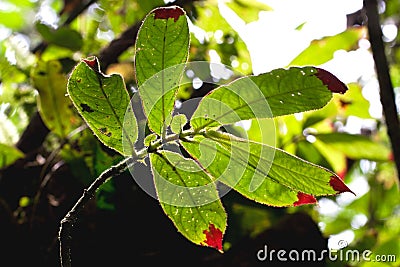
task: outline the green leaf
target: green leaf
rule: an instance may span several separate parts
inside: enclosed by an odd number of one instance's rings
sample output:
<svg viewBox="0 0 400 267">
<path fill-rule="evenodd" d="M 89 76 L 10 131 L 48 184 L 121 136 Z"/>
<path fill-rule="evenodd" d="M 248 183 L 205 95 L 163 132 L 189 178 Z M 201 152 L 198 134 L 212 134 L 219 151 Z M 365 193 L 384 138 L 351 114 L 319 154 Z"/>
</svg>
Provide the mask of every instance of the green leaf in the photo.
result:
<svg viewBox="0 0 400 267">
<path fill-rule="evenodd" d="M 235 0 L 225 3 L 236 13 L 247 23 L 254 22 L 252 21 L 257 21 L 259 17 L 258 15 L 260 11 L 270 11 L 273 9 L 272 8 L 265 4 L 261 2 L 252 0 Z"/>
<path fill-rule="evenodd" d="M 303 159 L 318 165 L 323 166 L 329 169 L 332 169 L 332 167 L 329 163 L 329 162 L 322 154 L 314 145 L 314 143 L 311 143 L 306 140 L 300 140 L 297 144 L 296 151 L 296 155 Z"/>
<path fill-rule="evenodd" d="M 54 60 L 49 62 L 38 61 L 36 66 L 32 71 L 31 78 L 35 87 L 39 93 L 38 101 L 37 101 L 39 113 L 45 124 L 50 130 L 62 138 L 66 137 L 77 123 L 77 119 L 74 115 L 72 108 L 71 100 L 66 96 L 67 90 L 67 77 L 63 72 L 61 62 Z"/>
<path fill-rule="evenodd" d="M 329 133 L 325 134 L 317 134 L 316 138 L 324 143 L 330 147 L 340 151 L 344 153 L 348 157 L 352 159 L 365 159 L 379 161 L 384 161 L 389 160 L 390 153 L 390 149 L 384 145 L 378 142 L 372 140 L 365 136 L 359 135 L 355 135 L 344 133 Z"/>
<path fill-rule="evenodd" d="M 208 51 L 215 50 L 221 58 L 221 63 L 229 66 L 243 74 L 251 74 L 252 72 L 250 55 L 245 42 L 244 42 L 235 29 L 226 21 L 225 17 L 221 15 L 218 1 L 204 1 L 200 2 L 196 1 L 193 4 L 195 8 L 196 20 L 196 25 L 206 32 L 208 36 L 206 40 L 198 40 L 195 34 L 191 44 L 191 51 L 194 51 L 190 55 L 193 61 L 206 60 Z"/>
<path fill-rule="evenodd" d="M 15 148 L 15 147 L 0 143 L 0 169 L 12 164 L 13 163 L 20 158 L 22 158 L 24 155 L 19 149 Z"/>
<path fill-rule="evenodd" d="M 62 27 L 54 29 L 47 25 L 39 23 L 36 24 L 36 29 L 47 43 L 70 49 L 74 51 L 78 51 L 82 47 L 83 43 L 82 37 L 80 33 L 72 29 L 66 27 Z"/>
<path fill-rule="evenodd" d="M 130 103 L 129 95 L 122 78 L 119 74 L 114 74 L 107 76 L 100 72 L 98 61 L 96 57 L 93 59 L 84 59 L 76 66 L 71 75 L 68 82 L 68 93 L 78 111 L 99 140 L 109 147 L 124 155 L 131 155 L 134 151 L 133 145 L 137 138 L 138 132 L 134 130 L 137 129 L 137 122 Z M 123 144 L 122 139 L 123 135 L 127 145 Z M 129 132 L 124 129 L 130 129 Z"/>
<path fill-rule="evenodd" d="M 18 30 L 22 28 L 24 26 L 24 22 L 23 15 L 18 11 L 11 11 L 11 12 L 0 10 L 0 24 L 6 26 L 4 27 L 10 28 L 14 30 Z"/>
<path fill-rule="evenodd" d="M 251 120 L 251 125 L 248 131 L 247 132 L 247 138 L 250 140 L 261 143 L 267 144 L 273 146 L 277 145 L 276 144 L 276 136 L 275 131 L 276 127 L 274 119 L 255 119 Z M 263 134 L 267 132 L 270 134 Z"/>
<path fill-rule="evenodd" d="M 185 114 L 178 114 L 172 118 L 171 125 L 171 131 L 178 134 L 182 132 L 183 128 L 187 122 L 187 118 Z"/>
<path fill-rule="evenodd" d="M 316 76 L 320 73 L 320 69 L 309 67 L 299 68 L 293 67 L 288 69 L 278 69 L 256 76 L 251 76 L 238 79 L 227 85 L 219 87 L 206 96 L 202 99 L 191 120 L 191 124 L 194 129 L 201 129 L 205 127 L 213 127 L 237 122 L 243 120 L 257 118 L 268 118 L 311 110 L 318 109 L 326 105 L 332 96 L 331 89 L 328 90 L 325 79 Z"/>
<path fill-rule="evenodd" d="M 261 203 L 273 206 L 293 206 L 317 202 L 313 196 L 332 195 L 339 192 L 350 191 L 334 173 L 324 168 L 310 163 L 276 148 L 263 144 L 236 138 L 229 135 L 208 131 L 206 137 L 197 136 L 192 139 L 181 142 L 184 148 L 216 179 L 229 186 L 248 198 Z"/>
<path fill-rule="evenodd" d="M 334 54 L 338 50 L 344 50 L 348 51 L 357 47 L 357 43 L 362 37 L 365 33 L 365 31 L 362 27 L 356 28 L 350 28 L 345 31 L 334 36 L 329 36 L 318 40 L 314 40 L 307 48 L 294 59 L 292 61 L 289 65 L 292 66 L 319 65 L 324 63 L 332 59 Z"/>
<path fill-rule="evenodd" d="M 360 85 L 355 83 L 348 84 L 349 88 L 348 92 L 344 95 L 338 95 L 335 99 L 338 104 L 346 117 L 351 116 L 356 116 L 360 118 L 371 118 L 369 111 L 370 107 L 370 103 L 362 94 L 362 89 Z"/>
<path fill-rule="evenodd" d="M 139 88 L 139 93 L 143 103 L 145 113 L 148 119 L 148 125 L 151 130 L 156 133 L 162 135 L 171 120 L 171 115 L 175 102 L 175 96 L 188 58 L 189 42 L 189 31 L 186 16 L 184 10 L 177 6 L 169 7 L 156 8 L 147 15 L 138 33 L 135 49 L 135 59 L 136 77 Z"/>
<path fill-rule="evenodd" d="M 150 154 L 151 165 L 154 176 L 154 180 L 157 194 L 161 205 L 165 213 L 172 221 L 177 229 L 188 239 L 196 244 L 208 246 L 212 247 L 222 252 L 222 240 L 227 224 L 227 216 L 219 197 L 215 184 L 207 174 L 191 159 L 187 159 L 176 153 L 167 151 Z"/>
<path fill-rule="evenodd" d="M 344 177 L 347 173 L 347 159 L 344 153 L 338 150 L 333 149 L 328 145 L 317 139 L 314 143 L 312 143 L 313 147 L 324 157 L 331 167 L 331 169 L 341 177 Z"/>
</svg>

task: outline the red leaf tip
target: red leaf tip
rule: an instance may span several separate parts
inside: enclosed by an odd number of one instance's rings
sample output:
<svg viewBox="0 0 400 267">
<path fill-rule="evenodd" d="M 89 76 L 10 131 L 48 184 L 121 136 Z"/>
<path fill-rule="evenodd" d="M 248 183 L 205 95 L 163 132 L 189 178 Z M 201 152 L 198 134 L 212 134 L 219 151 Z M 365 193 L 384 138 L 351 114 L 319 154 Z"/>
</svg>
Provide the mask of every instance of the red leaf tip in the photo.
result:
<svg viewBox="0 0 400 267">
<path fill-rule="evenodd" d="M 152 12 L 155 14 L 155 19 L 166 19 L 173 18 L 175 23 L 179 18 L 180 16 L 184 15 L 184 13 L 183 9 L 177 6 L 172 6 L 170 7 L 164 7 L 156 9 Z"/>
<path fill-rule="evenodd" d="M 318 72 L 314 75 L 317 77 L 322 81 L 324 85 L 326 85 L 331 92 L 336 93 L 344 94 L 348 89 L 347 86 L 334 75 L 331 73 L 323 69 L 319 68 L 315 68 Z"/>
<path fill-rule="evenodd" d="M 100 67 L 98 61 L 96 57 L 92 57 L 92 58 L 83 59 L 82 61 L 86 63 L 89 67 L 96 71 L 100 71 Z"/>
<path fill-rule="evenodd" d="M 317 203 L 317 201 L 315 197 L 311 195 L 302 192 L 298 192 L 297 196 L 298 200 L 292 204 L 294 205 L 292 206 L 298 206 L 306 204 L 313 204 Z"/>
<path fill-rule="evenodd" d="M 336 176 L 331 176 L 329 183 L 332 188 L 339 193 L 345 192 L 349 192 L 355 195 L 356 197 L 356 194 L 348 188 L 340 178 Z"/>
<path fill-rule="evenodd" d="M 204 230 L 203 232 L 206 236 L 206 240 L 204 242 L 205 244 L 218 250 L 221 252 L 223 252 L 222 247 L 222 238 L 223 234 L 221 230 L 217 228 L 215 228 L 214 224 L 210 224 L 208 230 Z"/>
</svg>

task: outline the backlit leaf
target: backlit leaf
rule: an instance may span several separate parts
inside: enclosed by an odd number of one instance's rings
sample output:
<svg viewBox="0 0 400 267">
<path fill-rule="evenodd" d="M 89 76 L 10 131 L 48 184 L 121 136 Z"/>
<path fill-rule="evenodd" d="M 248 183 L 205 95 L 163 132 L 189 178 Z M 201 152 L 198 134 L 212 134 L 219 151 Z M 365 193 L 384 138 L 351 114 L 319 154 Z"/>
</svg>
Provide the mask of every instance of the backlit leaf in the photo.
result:
<svg viewBox="0 0 400 267">
<path fill-rule="evenodd" d="M 326 169 L 310 163 L 289 154 L 283 151 L 264 144 L 249 142 L 226 135 L 220 136 L 214 134 L 206 138 L 202 136 L 197 136 L 190 140 L 182 141 L 182 144 L 185 148 L 210 174 L 223 183 L 234 189 L 243 195 L 257 202 L 273 206 L 289 206 L 312 203 L 316 202 L 314 196 L 332 195 L 341 192 L 351 192 L 334 173 Z"/>
<path fill-rule="evenodd" d="M 385 161 L 389 159 L 390 153 L 390 149 L 384 145 L 378 142 L 372 140 L 365 136 L 360 135 L 356 135 L 344 133 L 328 133 L 326 134 L 320 134 L 316 135 L 316 138 L 332 148 L 340 151 L 348 157 L 352 159 L 366 159 L 380 161 Z"/>
<path fill-rule="evenodd" d="M 272 8 L 265 4 L 261 2 L 252 0 L 233 0 L 233 1 L 226 2 L 228 6 L 239 15 L 241 19 L 242 19 L 247 23 L 254 22 L 252 21 L 257 21 L 259 17 L 258 15 L 260 11 L 268 11 L 272 10 Z"/>
<path fill-rule="evenodd" d="M 257 118 L 268 118 L 322 108 L 325 105 L 329 102 L 332 97 L 332 92 L 344 92 L 348 89 L 342 82 L 333 75 L 327 71 L 319 68 L 307 67 L 301 68 L 293 67 L 288 69 L 278 69 L 256 76 L 251 76 L 238 79 L 229 84 L 217 88 L 203 98 L 195 112 L 191 121 L 191 125 L 196 129 L 233 123 L 243 120 Z"/>
<path fill-rule="evenodd" d="M 36 28 L 43 38 L 47 43 L 70 49 L 74 51 L 78 50 L 82 47 L 83 43 L 82 37 L 80 33 L 72 29 L 66 27 L 62 27 L 54 29 L 47 25 L 39 23 L 37 23 Z"/>
<path fill-rule="evenodd" d="M 125 129 L 137 129 L 137 124 L 135 116 L 130 105 L 130 100 L 129 95 L 122 78 L 119 74 L 114 74 L 107 76 L 100 72 L 97 58 L 91 59 L 84 59 L 76 66 L 71 75 L 68 82 L 68 93 L 80 115 L 83 117 L 91 129 L 101 142 L 120 153 L 126 155 L 131 155 L 133 151 L 133 145 L 137 138 L 137 131 L 132 130 L 126 133 Z M 123 134 L 128 146 L 123 146 L 122 138 Z"/>
<path fill-rule="evenodd" d="M 16 148 L 15 147 L 0 143 L 0 169 L 5 167 L 13 163 L 18 159 L 23 157 L 24 155 L 21 151 Z"/>
<path fill-rule="evenodd" d="M 222 252 L 222 245 L 223 237 L 227 224 L 227 216 L 221 202 L 215 185 L 211 178 L 199 167 L 195 161 L 187 159 L 176 153 L 167 151 L 157 153 L 150 154 L 151 165 L 154 176 L 154 180 L 157 194 L 161 205 L 165 213 L 172 221 L 177 229 L 188 239 L 196 244 L 212 247 Z"/>
<path fill-rule="evenodd" d="M 150 12 L 141 26 L 137 37 L 135 49 L 135 59 L 136 77 L 139 88 L 139 93 L 143 103 L 145 113 L 148 119 L 148 126 L 154 132 L 161 135 L 171 120 L 171 114 L 174 107 L 175 98 L 185 65 L 188 58 L 189 40 L 189 31 L 185 12 L 181 7 L 174 6 L 168 7 L 157 8 Z"/>
<path fill-rule="evenodd" d="M 31 78 L 35 87 L 39 91 L 38 104 L 39 113 L 45 124 L 50 130 L 61 137 L 66 137 L 76 124 L 77 120 L 72 109 L 72 104 L 70 99 L 66 96 L 67 90 L 67 77 L 62 71 L 62 66 L 59 61 L 53 60 L 55 61 L 38 61 L 36 66 L 32 71 Z"/>
<path fill-rule="evenodd" d="M 362 37 L 365 33 L 364 28 L 360 27 L 353 27 L 355 28 L 350 28 L 345 31 L 333 36 L 325 37 L 321 39 L 312 41 L 310 45 L 294 59 L 292 61 L 289 65 L 292 66 L 319 65 L 324 63 L 332 59 L 334 54 L 338 50 L 344 50 L 348 51 L 357 47 L 357 43 Z"/>
</svg>

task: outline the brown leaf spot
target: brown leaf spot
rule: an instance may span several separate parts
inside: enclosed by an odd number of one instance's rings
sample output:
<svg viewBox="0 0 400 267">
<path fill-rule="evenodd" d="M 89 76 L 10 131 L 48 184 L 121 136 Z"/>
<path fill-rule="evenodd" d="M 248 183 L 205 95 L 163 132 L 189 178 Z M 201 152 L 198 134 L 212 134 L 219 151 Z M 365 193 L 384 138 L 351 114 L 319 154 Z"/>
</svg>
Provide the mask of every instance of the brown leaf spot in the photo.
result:
<svg viewBox="0 0 400 267">
<path fill-rule="evenodd" d="M 318 72 L 314 75 L 317 77 L 322 81 L 324 85 L 326 85 L 331 92 L 336 93 L 344 94 L 348 89 L 347 86 L 334 75 L 331 73 L 323 69 L 319 68 L 315 68 Z"/>
<path fill-rule="evenodd" d="M 90 113 L 95 111 L 91 108 L 91 107 L 84 103 L 81 103 L 80 105 L 82 109 L 82 112 L 88 112 Z"/>
<path fill-rule="evenodd" d="M 102 127 L 104 128 L 99 128 L 99 130 L 100 132 L 108 137 L 111 137 L 112 133 L 110 132 L 108 132 L 106 127 Z"/>
<path fill-rule="evenodd" d="M 171 7 L 164 7 L 156 9 L 155 9 L 153 13 L 155 14 L 155 19 L 166 19 L 173 18 L 175 23 L 179 18 L 180 16 L 184 15 L 184 10 L 177 6 L 173 6 Z"/>
</svg>

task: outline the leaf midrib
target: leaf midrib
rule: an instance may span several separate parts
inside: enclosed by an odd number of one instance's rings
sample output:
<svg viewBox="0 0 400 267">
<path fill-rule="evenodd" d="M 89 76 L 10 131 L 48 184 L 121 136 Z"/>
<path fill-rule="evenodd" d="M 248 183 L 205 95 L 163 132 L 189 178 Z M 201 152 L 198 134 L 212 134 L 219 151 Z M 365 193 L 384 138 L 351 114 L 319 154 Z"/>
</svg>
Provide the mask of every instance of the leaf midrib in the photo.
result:
<svg viewBox="0 0 400 267">
<path fill-rule="evenodd" d="M 116 111 L 109 99 L 109 98 L 104 89 L 104 86 L 102 80 L 103 77 L 107 78 L 100 73 L 95 71 L 95 74 L 99 83 L 99 86 L 104 97 L 112 112 L 115 117 L 120 128 L 123 132 L 123 133 L 126 137 L 130 147 L 132 153 L 135 153 L 133 143 L 129 135 L 126 131 L 122 124 L 118 115 L 116 112 Z M 110 76 L 109 78 L 110 78 L 114 76 Z"/>
<path fill-rule="evenodd" d="M 204 223 L 207 224 L 209 223 L 205 217 L 202 214 L 199 209 L 199 207 L 200 206 L 196 205 L 193 207 L 190 208 L 194 208 Z M 175 166 L 162 154 L 160 153 L 155 153 L 159 156 L 164 160 L 165 164 L 169 165 L 173 170 Z M 189 188 L 184 180 L 180 174 L 176 171 L 174 172 L 178 177 L 179 179 L 185 187 L 185 188 Z M 192 203 L 195 203 L 195 201 L 190 193 L 189 194 L 189 195 L 192 201 Z M 189 208 L 187 207 L 181 207 L 184 208 Z M 172 206 L 174 205 L 169 205 Z M 212 201 L 211 203 L 213 203 Z M 183 221 L 182 219 L 181 221 Z"/>
</svg>

